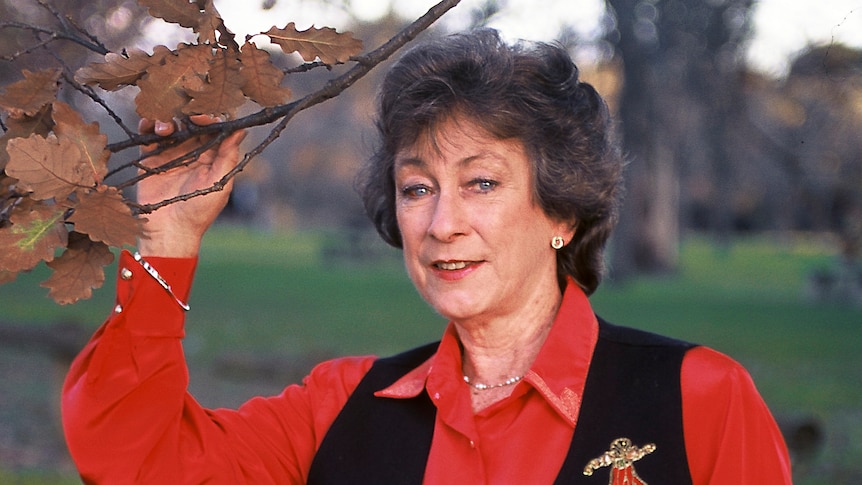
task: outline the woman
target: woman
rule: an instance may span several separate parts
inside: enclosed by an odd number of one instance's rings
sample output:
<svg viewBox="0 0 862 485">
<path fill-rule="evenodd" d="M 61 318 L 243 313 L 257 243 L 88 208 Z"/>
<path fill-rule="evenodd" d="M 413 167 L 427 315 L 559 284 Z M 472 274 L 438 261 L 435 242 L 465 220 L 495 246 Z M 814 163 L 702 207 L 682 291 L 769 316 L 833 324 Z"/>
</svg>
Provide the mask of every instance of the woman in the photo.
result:
<svg viewBox="0 0 862 485">
<path fill-rule="evenodd" d="M 362 194 L 368 212 L 385 241 L 402 248 L 408 274 L 424 299 L 450 322 L 440 342 L 390 358 L 343 358 L 320 364 L 300 385 L 288 386 L 280 396 L 252 399 L 237 410 L 203 410 L 186 391 L 187 375 L 181 349 L 183 314 L 202 236 L 226 202 L 226 191 L 168 206 L 150 215 L 139 256 L 121 255 L 116 310 L 73 364 L 64 389 L 64 423 L 70 449 L 84 480 L 96 483 L 604 483 L 705 484 L 790 483 L 789 460 L 779 431 L 744 369 L 714 350 L 608 324 L 594 316 L 587 298 L 600 284 L 603 248 L 615 221 L 622 163 L 611 137 L 606 105 L 592 87 L 579 81 L 577 69 L 563 49 L 543 44 L 509 46 L 488 30 L 429 43 L 411 50 L 391 70 L 382 87 L 378 116 L 381 144 L 362 175 Z M 187 170 L 140 181 L 138 197 L 144 204 L 209 185 L 237 161 L 240 135 L 234 135 Z M 142 122 L 142 130 L 170 134 L 173 124 Z"/>
</svg>

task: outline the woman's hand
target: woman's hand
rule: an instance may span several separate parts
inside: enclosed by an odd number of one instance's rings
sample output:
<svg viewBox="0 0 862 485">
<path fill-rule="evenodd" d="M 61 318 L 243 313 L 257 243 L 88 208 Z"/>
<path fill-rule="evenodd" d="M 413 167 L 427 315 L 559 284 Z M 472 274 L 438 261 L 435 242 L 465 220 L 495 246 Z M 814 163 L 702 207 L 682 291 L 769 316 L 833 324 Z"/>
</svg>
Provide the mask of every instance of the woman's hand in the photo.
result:
<svg viewBox="0 0 862 485">
<path fill-rule="evenodd" d="M 138 251 L 146 256 L 181 257 L 193 257 L 197 255 L 204 234 L 227 203 L 233 185 L 231 180 L 222 190 L 164 206 L 146 215 L 147 221 L 144 226 L 145 235 L 138 242 Z M 239 145 L 246 134 L 243 130 L 230 135 L 218 145 L 203 153 L 197 160 L 186 166 L 170 170 L 164 173 L 147 177 L 137 183 L 137 200 L 139 204 L 152 204 L 183 194 L 210 187 L 236 166 L 239 160 Z M 207 142 L 205 137 L 197 137 L 144 160 L 143 164 L 148 167 L 156 167 L 183 155 Z M 140 120 L 139 129 L 142 133 L 154 133 L 165 136 L 172 134 L 177 128 L 175 123 L 146 120 Z M 209 125 L 219 120 L 205 115 L 191 116 L 191 122 L 200 125 Z M 143 148 L 144 153 L 154 150 L 153 146 Z"/>
</svg>

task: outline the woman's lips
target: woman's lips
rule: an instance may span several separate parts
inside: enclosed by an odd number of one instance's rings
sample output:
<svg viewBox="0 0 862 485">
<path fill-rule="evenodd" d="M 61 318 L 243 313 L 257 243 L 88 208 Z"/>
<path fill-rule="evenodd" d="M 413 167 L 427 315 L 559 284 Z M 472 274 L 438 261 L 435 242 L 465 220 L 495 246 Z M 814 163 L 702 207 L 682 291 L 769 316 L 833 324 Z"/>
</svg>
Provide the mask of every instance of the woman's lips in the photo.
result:
<svg viewBox="0 0 862 485">
<path fill-rule="evenodd" d="M 479 267 L 484 261 L 471 261 L 450 260 L 446 261 L 436 261 L 431 266 L 435 273 L 439 278 L 451 281 L 462 279 Z"/>
</svg>

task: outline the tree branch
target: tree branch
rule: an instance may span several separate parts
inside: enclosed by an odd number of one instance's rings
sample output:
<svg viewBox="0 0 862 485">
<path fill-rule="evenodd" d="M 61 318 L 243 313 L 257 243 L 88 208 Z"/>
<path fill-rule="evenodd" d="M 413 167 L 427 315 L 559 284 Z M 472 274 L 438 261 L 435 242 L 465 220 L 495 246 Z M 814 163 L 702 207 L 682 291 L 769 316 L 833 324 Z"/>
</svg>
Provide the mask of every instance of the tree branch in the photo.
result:
<svg viewBox="0 0 862 485">
<path fill-rule="evenodd" d="M 353 59 L 357 64 L 345 73 L 328 82 L 324 87 L 294 102 L 272 108 L 268 108 L 242 118 L 206 126 L 191 125 L 167 138 L 152 134 L 137 136 L 119 143 L 109 145 L 108 149 L 115 152 L 137 145 L 148 144 L 168 141 L 179 142 L 204 134 L 217 133 L 222 137 L 239 130 L 271 123 L 280 120 L 265 139 L 245 155 L 238 165 L 210 187 L 174 197 L 155 204 L 142 205 L 137 207 L 140 213 L 148 213 L 166 205 L 214 192 L 223 190 L 227 183 L 247 166 L 250 161 L 276 140 L 292 118 L 300 112 L 337 96 L 367 74 L 375 67 L 387 59 L 429 27 L 444 14 L 457 5 L 461 0 L 442 0 L 425 14 L 375 50 Z M 135 182 L 148 175 L 144 174 L 134 178 Z"/>
<path fill-rule="evenodd" d="M 230 133 L 247 128 L 269 124 L 284 117 L 292 117 L 304 110 L 337 96 L 367 74 L 375 67 L 390 57 L 401 48 L 429 27 L 449 10 L 459 4 L 461 0 L 442 0 L 421 17 L 402 30 L 388 41 L 373 51 L 353 59 L 357 64 L 347 72 L 331 80 L 322 88 L 296 101 L 286 104 L 264 109 L 241 118 L 205 126 L 198 126 L 191 124 L 167 137 L 151 134 L 140 135 L 106 146 L 113 154 L 135 146 L 145 145 L 167 141 L 183 141 L 195 136 L 223 131 Z"/>
</svg>

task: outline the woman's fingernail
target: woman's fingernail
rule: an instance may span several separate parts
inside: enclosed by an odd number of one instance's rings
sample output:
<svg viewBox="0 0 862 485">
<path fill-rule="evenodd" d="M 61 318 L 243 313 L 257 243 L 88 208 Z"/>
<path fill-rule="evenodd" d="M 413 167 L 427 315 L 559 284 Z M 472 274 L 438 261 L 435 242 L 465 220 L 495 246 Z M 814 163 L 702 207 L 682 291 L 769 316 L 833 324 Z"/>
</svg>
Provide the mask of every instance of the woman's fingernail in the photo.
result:
<svg viewBox="0 0 862 485">
<path fill-rule="evenodd" d="M 164 132 L 170 130 L 171 126 L 171 124 L 160 121 L 156 121 L 155 126 L 155 131 L 158 132 Z"/>
</svg>

